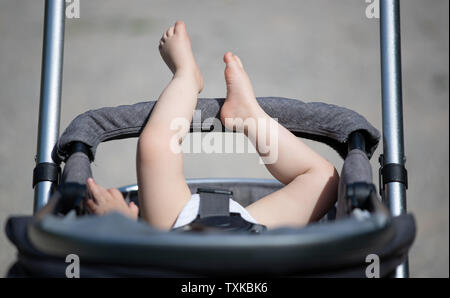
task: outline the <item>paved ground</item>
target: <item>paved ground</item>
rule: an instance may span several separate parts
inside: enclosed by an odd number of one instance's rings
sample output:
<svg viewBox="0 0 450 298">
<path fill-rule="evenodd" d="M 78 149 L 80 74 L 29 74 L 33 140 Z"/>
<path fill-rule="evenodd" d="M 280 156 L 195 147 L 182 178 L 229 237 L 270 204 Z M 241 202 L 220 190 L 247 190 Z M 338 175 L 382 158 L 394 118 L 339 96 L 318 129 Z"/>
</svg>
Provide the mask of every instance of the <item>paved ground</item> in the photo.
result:
<svg viewBox="0 0 450 298">
<path fill-rule="evenodd" d="M 241 56 L 259 97 L 273 95 L 298 98 L 308 101 L 323 101 L 352 108 L 367 117 L 377 128 L 381 129 L 380 81 L 378 21 L 365 18 L 365 0 L 237 1 L 233 0 L 211 1 L 81 0 L 81 19 L 67 21 L 63 97 L 61 124 L 62 129 L 78 114 L 88 109 L 136 102 L 156 98 L 169 79 L 169 73 L 159 57 L 157 43 L 163 30 L 177 19 L 183 19 L 188 25 L 197 59 L 205 77 L 204 97 L 224 96 L 225 92 L 221 57 L 226 50 L 232 50 Z M 448 55 L 449 1 L 402 0 L 405 137 L 410 186 L 408 193 L 409 210 L 415 214 L 418 226 L 418 235 L 410 255 L 412 277 L 449 277 L 449 147 Z M 31 214 L 32 198 L 31 180 L 36 143 L 42 37 L 43 1 L 29 0 L 0 0 L 0 220 L 3 224 L 10 214 Z M 187 177 L 269 177 L 268 172 L 257 163 L 255 155 L 187 155 L 185 164 Z M 100 147 L 94 169 L 97 179 L 106 186 L 119 186 L 135 182 L 134 154 L 135 140 L 105 144 Z M 0 273 L 5 273 L 16 252 L 1 232 L 0 241 Z M 311 144 L 340 168 L 342 164 L 336 153 L 320 145 Z M 373 163 L 375 173 L 377 165 L 375 157 Z"/>
</svg>

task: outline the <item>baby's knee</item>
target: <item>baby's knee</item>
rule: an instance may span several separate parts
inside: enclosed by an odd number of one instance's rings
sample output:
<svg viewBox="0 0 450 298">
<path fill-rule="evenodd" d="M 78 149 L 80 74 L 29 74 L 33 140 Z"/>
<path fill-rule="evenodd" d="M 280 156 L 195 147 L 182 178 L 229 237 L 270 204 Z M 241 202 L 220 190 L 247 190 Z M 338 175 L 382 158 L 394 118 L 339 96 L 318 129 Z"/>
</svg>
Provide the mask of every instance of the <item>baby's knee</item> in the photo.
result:
<svg viewBox="0 0 450 298">
<path fill-rule="evenodd" d="M 327 162 L 316 169 L 315 170 L 315 174 L 319 182 L 330 188 L 336 188 L 337 190 L 337 186 L 339 182 L 339 175 L 335 167 L 331 163 Z"/>
</svg>

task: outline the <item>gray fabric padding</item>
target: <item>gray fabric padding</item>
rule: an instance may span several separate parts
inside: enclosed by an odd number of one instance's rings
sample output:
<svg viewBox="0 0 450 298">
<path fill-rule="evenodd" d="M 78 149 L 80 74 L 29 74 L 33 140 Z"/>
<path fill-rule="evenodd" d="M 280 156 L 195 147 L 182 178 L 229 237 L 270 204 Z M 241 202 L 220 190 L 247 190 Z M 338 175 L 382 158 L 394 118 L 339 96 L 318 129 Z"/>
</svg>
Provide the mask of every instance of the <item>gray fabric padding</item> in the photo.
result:
<svg viewBox="0 0 450 298">
<path fill-rule="evenodd" d="M 345 195 L 346 184 L 351 184 L 356 182 L 360 182 L 373 183 L 372 170 L 369 159 L 366 154 L 362 151 L 358 149 L 352 149 L 349 153 L 344 162 L 340 177 L 338 189 L 338 200 L 337 217 L 347 216 L 349 209 L 348 211 L 349 206 Z"/>
<path fill-rule="evenodd" d="M 78 153 L 73 154 L 67 159 L 62 175 L 62 181 L 65 183 L 73 183 L 86 184 L 87 178 L 92 177 L 92 175 L 90 163 L 90 159 L 85 154 L 81 152 L 76 152 Z"/>
<path fill-rule="evenodd" d="M 305 103 L 299 100 L 274 97 L 257 98 L 262 108 L 272 117 L 278 119 L 279 123 L 298 136 L 326 143 L 332 147 L 344 158 L 347 154 L 347 142 L 351 133 L 355 131 L 363 131 L 366 138 L 366 147 L 370 157 L 377 147 L 380 136 L 379 132 L 362 116 L 351 110 L 333 105 L 317 102 Z M 154 106 L 155 101 L 150 101 L 115 107 L 108 107 L 88 111 L 76 117 L 65 130 L 59 139 L 54 151 L 54 158 L 56 162 L 66 161 L 69 155 L 70 144 L 76 140 L 89 146 L 93 158 L 95 158 L 96 148 L 102 142 L 117 139 L 135 137 L 139 136 Z M 219 119 L 220 109 L 224 102 L 224 98 L 212 98 L 210 99 L 199 99 L 196 109 L 202 111 L 201 120 L 193 121 L 191 129 L 200 130 L 202 124 L 206 119 L 215 118 Z"/>
</svg>

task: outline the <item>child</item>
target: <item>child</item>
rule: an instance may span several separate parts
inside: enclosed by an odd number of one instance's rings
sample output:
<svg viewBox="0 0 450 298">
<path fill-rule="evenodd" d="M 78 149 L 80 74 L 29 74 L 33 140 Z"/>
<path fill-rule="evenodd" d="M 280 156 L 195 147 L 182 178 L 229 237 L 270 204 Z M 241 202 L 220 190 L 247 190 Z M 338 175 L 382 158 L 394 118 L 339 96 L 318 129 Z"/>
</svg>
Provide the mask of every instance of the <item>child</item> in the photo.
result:
<svg viewBox="0 0 450 298">
<path fill-rule="evenodd" d="M 139 138 L 137 149 L 137 174 L 139 190 L 138 194 L 142 218 L 150 224 L 161 229 L 170 229 L 189 222 L 180 223 L 180 218 L 194 218 L 198 209 L 198 200 L 191 194 L 184 177 L 182 153 L 172 148 L 173 138 L 177 138 L 180 144 L 187 131 L 174 130 L 171 126 L 173 119 L 186 119 L 190 124 L 197 101 L 197 97 L 203 87 L 203 78 L 194 58 L 185 25 L 181 20 L 165 32 L 160 41 L 159 48 L 162 58 L 173 73 L 173 78 L 160 96 L 146 125 Z M 265 113 L 256 100 L 250 81 L 239 58 L 228 51 L 224 56 L 227 96 L 221 111 L 221 121 L 227 128 L 244 133 L 256 147 L 257 151 L 261 152 L 258 141 L 265 132 L 261 126 L 248 125 L 244 122 L 237 126 L 235 119 L 255 119 L 265 121 L 275 127 L 277 139 L 275 146 L 277 153 L 277 159 L 266 166 L 272 175 L 286 186 L 266 196 L 245 208 L 232 202 L 244 218 L 271 228 L 283 226 L 291 226 L 298 227 L 321 218 L 330 207 L 335 203 L 339 178 L 334 166 L 307 146 L 299 139 Z M 113 211 L 118 211 L 137 220 L 139 208 L 133 203 L 127 204 L 117 189 L 105 189 L 97 184 L 90 178 L 87 182 L 94 199 L 87 202 L 89 208 L 93 213 L 101 215 Z"/>
</svg>

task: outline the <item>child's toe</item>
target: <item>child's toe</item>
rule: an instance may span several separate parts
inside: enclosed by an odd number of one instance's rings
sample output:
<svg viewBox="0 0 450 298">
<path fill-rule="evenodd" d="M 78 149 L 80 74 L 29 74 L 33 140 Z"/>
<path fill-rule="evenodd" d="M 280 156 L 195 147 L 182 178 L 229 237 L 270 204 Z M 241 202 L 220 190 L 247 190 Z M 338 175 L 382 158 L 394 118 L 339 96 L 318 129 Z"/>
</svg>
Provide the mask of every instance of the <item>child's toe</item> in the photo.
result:
<svg viewBox="0 0 450 298">
<path fill-rule="evenodd" d="M 174 28 L 174 32 L 177 33 L 182 33 L 186 31 L 186 26 L 184 22 L 180 20 L 176 22 Z"/>
<path fill-rule="evenodd" d="M 226 52 L 223 59 L 226 64 L 229 64 L 234 62 L 233 55 L 231 52 Z"/>
<path fill-rule="evenodd" d="M 240 67 L 243 68 L 243 66 L 242 62 L 238 56 L 234 55 L 234 57 Z"/>
<path fill-rule="evenodd" d="M 174 34 L 174 26 L 171 26 L 167 31 L 167 36 L 170 37 Z"/>
</svg>

